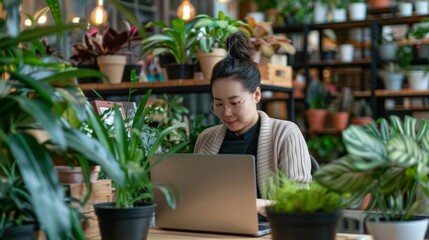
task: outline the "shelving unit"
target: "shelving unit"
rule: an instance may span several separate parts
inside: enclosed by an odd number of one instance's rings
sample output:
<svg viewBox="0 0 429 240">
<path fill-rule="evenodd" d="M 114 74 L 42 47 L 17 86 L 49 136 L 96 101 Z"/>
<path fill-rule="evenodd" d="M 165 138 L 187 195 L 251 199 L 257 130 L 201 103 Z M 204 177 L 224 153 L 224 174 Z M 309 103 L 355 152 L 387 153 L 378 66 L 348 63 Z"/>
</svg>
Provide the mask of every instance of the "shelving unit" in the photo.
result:
<svg viewBox="0 0 429 240">
<path fill-rule="evenodd" d="M 95 84 L 82 84 L 78 85 L 87 97 L 96 97 L 95 91 L 104 97 L 122 95 L 126 96 L 131 88 L 136 90 L 135 94 L 144 94 L 150 89 L 152 89 L 152 93 L 156 94 L 165 93 L 206 93 L 210 92 L 210 85 L 209 81 L 201 80 L 176 80 L 161 82 L 140 82 L 133 84 L 129 82 L 123 82 L 119 84 L 93 83 Z M 282 92 L 288 94 L 288 98 L 286 100 L 288 105 L 287 109 L 289 120 L 294 121 L 295 119 L 295 110 L 293 88 L 276 84 L 266 84 L 263 79 L 261 86 L 262 91 Z"/>
<path fill-rule="evenodd" d="M 421 97 L 425 97 L 429 96 L 429 91 L 414 91 L 405 89 L 400 91 L 390 91 L 379 89 L 378 85 L 378 77 L 377 72 L 382 63 L 378 58 L 378 49 L 377 42 L 379 38 L 382 26 L 403 24 L 410 25 L 420 22 L 424 18 L 429 16 L 429 15 L 416 15 L 408 17 L 397 17 L 393 14 L 383 14 L 378 17 L 370 16 L 366 20 L 360 21 L 353 21 L 334 23 L 313 24 L 297 26 L 274 27 L 274 33 L 291 34 L 296 34 L 298 33 L 303 35 L 303 52 L 308 53 L 308 38 L 310 31 L 315 30 L 319 32 L 319 52 L 321 57 L 322 41 L 322 31 L 326 29 L 349 31 L 347 29 L 364 28 L 369 28 L 369 35 L 370 42 L 358 43 L 353 44 L 359 44 L 360 52 L 359 57 L 352 62 L 348 63 L 335 60 L 327 61 L 320 60 L 316 61 L 310 61 L 308 54 L 303 54 L 301 63 L 291 65 L 295 70 L 300 69 L 304 69 L 307 82 L 310 78 L 310 69 L 315 68 L 319 69 L 320 76 L 323 68 L 330 68 L 334 69 L 345 68 L 367 69 L 369 72 L 370 84 L 369 89 L 364 88 L 364 80 L 367 80 L 364 75 L 363 71 L 361 71 L 360 80 L 361 90 L 352 92 L 355 98 L 367 98 L 372 109 L 374 118 L 378 118 L 384 116 L 385 111 L 383 103 L 385 99 L 390 98 Z M 365 39 L 365 33 L 362 29 L 362 39 Z M 427 61 L 413 62 L 416 63 L 422 63 L 427 64 Z M 366 47 L 370 51 L 364 51 Z"/>
</svg>

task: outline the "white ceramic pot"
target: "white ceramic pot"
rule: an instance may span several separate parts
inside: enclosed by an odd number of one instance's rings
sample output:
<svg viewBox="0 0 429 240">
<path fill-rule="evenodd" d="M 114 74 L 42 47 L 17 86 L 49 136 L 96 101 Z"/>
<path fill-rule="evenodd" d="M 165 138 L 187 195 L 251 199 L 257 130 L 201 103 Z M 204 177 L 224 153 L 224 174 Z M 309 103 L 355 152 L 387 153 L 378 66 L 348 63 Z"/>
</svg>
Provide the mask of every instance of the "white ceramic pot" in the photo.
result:
<svg viewBox="0 0 429 240">
<path fill-rule="evenodd" d="M 364 20 L 366 19 L 367 5 L 365 2 L 359 2 L 357 3 L 350 3 L 349 6 L 349 15 L 351 20 L 359 21 L 360 20 Z"/>
<path fill-rule="evenodd" d="M 107 76 L 111 84 L 117 84 L 121 83 L 124 70 L 127 60 L 126 56 L 122 55 L 107 55 L 103 56 L 99 56 L 97 59 L 97 63 L 99 67 L 101 72 Z"/>
<path fill-rule="evenodd" d="M 429 73 L 423 70 L 410 70 L 408 73 L 408 80 L 410 88 L 414 90 L 427 90 L 429 87 Z"/>
<path fill-rule="evenodd" d="M 427 15 L 429 12 L 429 2 L 426 0 L 418 0 L 416 1 L 415 2 L 415 10 L 416 14 L 421 15 Z"/>
<path fill-rule="evenodd" d="M 411 16 L 413 12 L 413 4 L 410 2 L 399 2 L 398 4 L 399 12 L 401 16 Z"/>
<path fill-rule="evenodd" d="M 325 23 L 327 19 L 328 11 L 328 5 L 326 4 L 321 3 L 320 1 L 316 1 L 316 3 L 314 9 L 314 22 L 317 23 Z"/>
<path fill-rule="evenodd" d="M 385 87 L 386 90 L 395 91 L 399 91 L 402 87 L 403 82 L 404 78 L 404 74 L 401 72 L 395 73 L 383 71 L 380 71 L 379 74 L 382 79 L 384 83 Z"/>
<path fill-rule="evenodd" d="M 366 225 L 369 232 L 372 236 L 374 240 L 423 240 L 425 235 L 428 224 L 428 219 L 424 218 L 425 219 L 412 220 L 408 221 L 392 222 L 382 222 L 366 221 Z"/>
<path fill-rule="evenodd" d="M 346 13 L 346 9 L 342 8 L 343 9 L 333 9 L 332 14 L 332 20 L 335 22 L 345 22 L 347 20 Z"/>
<path fill-rule="evenodd" d="M 353 45 L 349 44 L 344 44 L 340 45 L 340 60 L 344 62 L 351 62 L 353 61 L 354 53 L 354 49 Z"/>
<path fill-rule="evenodd" d="M 396 59 L 397 42 L 388 42 L 386 43 L 380 44 L 379 49 L 378 48 L 379 52 L 380 59 L 384 61 L 388 61 Z"/>
</svg>

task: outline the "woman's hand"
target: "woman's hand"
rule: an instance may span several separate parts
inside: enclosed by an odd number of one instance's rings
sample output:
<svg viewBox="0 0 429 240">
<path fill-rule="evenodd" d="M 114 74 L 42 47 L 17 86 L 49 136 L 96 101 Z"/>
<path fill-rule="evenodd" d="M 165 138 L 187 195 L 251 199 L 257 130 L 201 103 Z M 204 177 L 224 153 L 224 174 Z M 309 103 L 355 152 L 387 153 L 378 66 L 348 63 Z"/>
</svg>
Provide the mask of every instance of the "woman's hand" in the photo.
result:
<svg viewBox="0 0 429 240">
<path fill-rule="evenodd" d="M 262 199 L 257 199 L 257 212 L 262 215 L 266 217 L 265 207 L 270 205 L 274 203 L 273 202 L 272 200 Z"/>
</svg>

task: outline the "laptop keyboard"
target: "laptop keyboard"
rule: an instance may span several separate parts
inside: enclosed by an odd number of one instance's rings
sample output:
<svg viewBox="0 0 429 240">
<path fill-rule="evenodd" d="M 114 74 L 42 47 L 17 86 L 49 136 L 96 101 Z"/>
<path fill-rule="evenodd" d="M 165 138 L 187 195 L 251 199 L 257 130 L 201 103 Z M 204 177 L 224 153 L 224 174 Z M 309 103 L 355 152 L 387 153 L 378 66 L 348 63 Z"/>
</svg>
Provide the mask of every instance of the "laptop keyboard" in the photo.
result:
<svg viewBox="0 0 429 240">
<path fill-rule="evenodd" d="M 269 222 L 259 222 L 258 224 L 258 228 L 259 230 L 263 230 L 270 229 L 270 227 Z"/>
</svg>

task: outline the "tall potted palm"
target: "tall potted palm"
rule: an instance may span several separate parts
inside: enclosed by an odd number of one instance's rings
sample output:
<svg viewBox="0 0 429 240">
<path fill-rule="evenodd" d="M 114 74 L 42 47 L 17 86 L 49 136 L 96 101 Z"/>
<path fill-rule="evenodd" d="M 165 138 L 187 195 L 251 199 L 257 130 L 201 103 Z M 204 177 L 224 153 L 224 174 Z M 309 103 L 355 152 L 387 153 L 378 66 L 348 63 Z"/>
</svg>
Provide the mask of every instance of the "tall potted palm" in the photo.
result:
<svg viewBox="0 0 429 240">
<path fill-rule="evenodd" d="M 19 1 L 1 1 L 2 8 L 7 10 L 8 14 L 7 24 L 0 23 L 3 33 L 0 37 L 0 74 L 3 78 L 0 82 L 0 149 L 0 183 L 2 194 L 5 187 L 9 186 L 7 193 L 0 196 L 2 217 L 0 232 L 6 239 L 11 239 L 3 234 L 14 232 L 9 229 L 32 222 L 51 239 L 84 239 L 80 222 L 78 209 L 74 208 L 67 200 L 64 190 L 58 179 L 51 156 L 53 150 L 65 154 L 72 152 L 82 154 L 80 165 L 88 171 L 89 159 L 101 165 L 119 184 L 123 185 L 125 177 L 122 172 L 118 170 L 119 166 L 110 153 L 104 149 L 100 143 L 73 128 L 70 123 L 63 115 L 67 105 L 73 105 L 73 113 L 79 123 L 87 117 L 84 110 L 85 98 L 77 88 L 70 85 L 68 80 L 82 76 L 101 76 L 100 72 L 87 70 L 78 70 L 68 67 L 62 62 L 57 59 L 39 57 L 32 48 L 26 49 L 22 47 L 37 42 L 41 37 L 81 27 L 80 25 L 61 26 L 61 14 L 58 1 L 47 1 L 58 26 L 49 26 L 19 31 L 20 22 L 19 15 Z M 35 130 L 45 132 L 48 141 L 41 142 L 31 133 Z"/>
<path fill-rule="evenodd" d="M 152 156 L 159 151 L 165 137 L 181 126 L 180 124 L 163 129 L 156 133 L 148 142 L 148 133 L 153 132 L 149 130 L 150 112 L 150 107 L 146 107 L 147 101 L 152 91 L 148 91 L 140 102 L 133 118 L 131 119 L 124 119 L 120 111 L 119 106 L 114 107 L 112 110 L 114 120 L 111 126 L 104 122 L 100 116 L 92 109 L 88 109 L 88 112 L 91 116 L 87 122 L 89 129 L 93 130 L 93 137 L 102 143 L 109 151 L 113 155 L 125 177 L 125 183 L 117 182 L 112 178 L 116 188 L 116 202 L 100 203 L 94 205 L 95 211 L 98 219 L 102 239 L 124 239 L 137 240 L 146 239 L 148 231 L 150 220 L 152 218 L 155 206 L 153 202 L 153 188 L 150 178 L 150 172 L 151 168 L 156 166 L 159 162 L 186 146 L 188 142 L 182 142 L 172 147 L 160 158 L 155 162 L 151 163 Z M 167 194 L 167 200 L 173 208 L 175 206 L 174 199 Z M 168 193 L 165 188 L 160 187 L 164 192 Z M 137 189 L 141 191 L 136 195 Z"/>
<path fill-rule="evenodd" d="M 389 121 L 381 118 L 378 125 L 370 124 L 363 126 L 351 126 L 341 133 L 348 155 L 327 164 L 320 168 L 314 176 L 319 183 L 335 191 L 351 194 L 353 199 L 360 199 L 369 193 L 372 198 L 367 209 L 375 211 L 366 223 L 369 231 L 373 236 L 375 240 L 391 239 L 400 240 L 411 239 L 420 240 L 424 238 L 428 224 L 428 219 L 420 219 L 415 216 L 422 199 L 422 195 L 417 195 L 418 189 L 422 191 L 424 197 L 429 195 L 428 179 L 429 169 L 429 122 L 425 120 L 420 120 L 418 125 L 415 118 L 408 116 L 403 120 L 396 116 L 391 116 Z"/>
<path fill-rule="evenodd" d="M 175 60 L 175 64 L 170 64 L 166 65 L 168 79 L 194 79 L 194 58 L 197 46 L 197 38 L 198 32 L 189 25 L 186 24 L 186 21 L 180 18 L 177 18 L 172 20 L 170 27 L 161 21 L 148 23 L 147 27 L 161 27 L 162 33 L 152 35 L 143 40 L 142 44 L 144 56 L 151 55 L 156 56 L 164 54 L 171 54 Z"/>
</svg>

